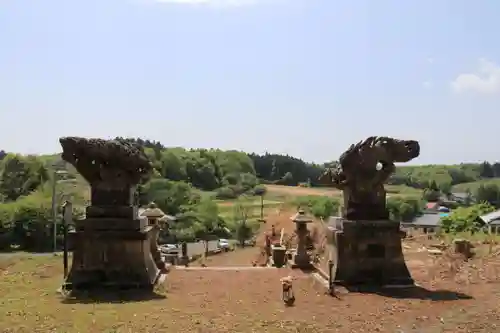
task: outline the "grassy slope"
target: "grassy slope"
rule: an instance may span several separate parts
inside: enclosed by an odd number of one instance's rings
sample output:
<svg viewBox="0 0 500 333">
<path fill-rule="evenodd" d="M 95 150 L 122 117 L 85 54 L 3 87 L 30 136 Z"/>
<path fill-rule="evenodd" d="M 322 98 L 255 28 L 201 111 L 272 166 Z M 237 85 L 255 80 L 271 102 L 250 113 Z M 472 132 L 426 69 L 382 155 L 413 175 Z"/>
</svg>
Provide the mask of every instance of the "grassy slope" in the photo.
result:
<svg viewBox="0 0 500 333">
<path fill-rule="evenodd" d="M 500 178 L 493 178 L 489 179 L 486 179 L 480 180 L 473 182 L 458 184 L 454 186 L 453 185 L 452 191 L 455 192 L 465 192 L 469 190 L 473 193 L 482 185 L 488 185 L 493 184 L 499 186 L 500 186 Z"/>
<path fill-rule="evenodd" d="M 414 179 L 418 180 L 422 180 L 424 179 L 430 181 L 434 180 L 437 184 L 444 183 L 450 183 L 452 179 L 449 174 L 449 170 L 457 169 L 462 170 L 465 174 L 474 179 L 479 179 L 479 166 L 471 164 L 462 164 L 460 165 L 431 165 L 409 166 L 398 166 L 396 170 L 396 175 L 406 175 L 410 174 Z"/>
<path fill-rule="evenodd" d="M 322 196 L 341 197 L 343 192 L 333 188 L 308 188 L 291 186 L 273 185 L 266 185 L 267 190 L 266 199 L 286 202 L 291 200 L 294 198 L 302 196 Z M 421 190 L 402 185 L 386 185 L 385 187 L 389 196 L 421 196 L 422 192 Z"/>
<path fill-rule="evenodd" d="M 459 169 L 464 170 L 469 176 L 477 178 L 479 174 L 478 166 L 464 164 L 465 165 L 434 165 L 412 166 L 400 166 L 396 169 L 398 174 L 410 174 L 417 179 L 425 179 L 434 180 L 439 183 L 451 180 L 448 171 L 451 169 Z M 287 202 L 299 196 L 317 195 L 318 196 L 331 196 L 335 197 L 342 196 L 339 190 L 331 188 L 308 188 L 288 186 L 272 185 L 267 185 L 268 192 L 266 196 L 267 200 L 279 202 Z M 402 185 L 386 185 L 386 189 L 389 195 L 394 196 L 420 196 L 423 191 Z M 455 185 L 452 190 L 455 192 L 464 192 L 469 188 L 473 193 L 480 185 L 487 184 L 495 184 L 500 185 L 500 179 L 490 179 Z M 67 171 L 71 174 L 76 175 L 77 180 L 72 186 L 71 192 L 81 192 L 84 198 L 88 198 L 88 185 L 77 173 L 71 166 L 66 165 Z M 52 171 L 52 165 L 61 163 L 60 154 L 52 154 L 39 156 Z M 213 197 L 213 192 L 199 192 L 204 196 Z M 226 208 L 221 208 L 223 214 L 227 215 Z M 255 203 L 256 207 L 261 203 Z"/>
</svg>

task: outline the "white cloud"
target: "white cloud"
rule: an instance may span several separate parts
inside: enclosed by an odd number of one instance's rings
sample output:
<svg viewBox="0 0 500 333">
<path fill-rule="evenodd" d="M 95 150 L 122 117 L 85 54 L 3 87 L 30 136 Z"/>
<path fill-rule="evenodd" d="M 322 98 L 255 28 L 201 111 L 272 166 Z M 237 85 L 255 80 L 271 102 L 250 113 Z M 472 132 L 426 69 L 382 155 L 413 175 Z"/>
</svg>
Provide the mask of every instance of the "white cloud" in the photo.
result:
<svg viewBox="0 0 500 333">
<path fill-rule="evenodd" d="M 432 57 L 427 57 L 426 60 L 428 64 L 433 64 L 435 61 L 436 60 Z"/>
<path fill-rule="evenodd" d="M 199 5 L 215 7 L 236 7 L 252 5 L 262 2 L 262 0 L 154 0 L 155 2 L 160 3 L 165 3 L 191 5 Z"/>
<path fill-rule="evenodd" d="M 476 71 L 471 73 L 463 73 L 458 75 L 451 83 L 451 87 L 454 92 L 458 93 L 471 92 L 483 94 L 495 94 L 500 93 L 500 66 L 495 63 L 482 58 L 479 61 L 478 67 Z"/>
<path fill-rule="evenodd" d="M 430 81 L 424 81 L 422 84 L 422 85 L 425 89 L 429 89 L 432 88 L 433 84 L 433 82 L 429 80 Z"/>
</svg>

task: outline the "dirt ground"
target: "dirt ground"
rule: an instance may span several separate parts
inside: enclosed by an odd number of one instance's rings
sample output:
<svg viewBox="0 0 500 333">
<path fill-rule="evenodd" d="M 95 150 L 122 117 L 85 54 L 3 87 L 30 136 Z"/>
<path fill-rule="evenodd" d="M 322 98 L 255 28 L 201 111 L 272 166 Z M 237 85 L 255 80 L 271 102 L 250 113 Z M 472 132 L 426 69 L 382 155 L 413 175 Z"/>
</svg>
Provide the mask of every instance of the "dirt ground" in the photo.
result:
<svg viewBox="0 0 500 333">
<path fill-rule="evenodd" d="M 255 269 L 250 266 L 261 250 L 259 246 L 242 249 L 208 258 L 204 269 L 194 262 L 191 269 L 173 269 L 153 298 L 109 302 L 109 300 L 69 302 L 55 292 L 62 280 L 62 265 L 60 257 L 47 256 L 0 259 L 0 332 L 243 332 L 343 332 L 347 333 L 376 332 L 450 333 L 471 332 L 491 333 L 500 331 L 500 313 L 498 309 L 500 293 L 500 259 L 493 254 L 485 254 L 468 262 L 443 256 L 431 256 L 426 249 L 435 241 L 420 236 L 404 241 L 405 258 L 412 274 L 420 287 L 412 291 L 395 290 L 390 293 L 349 293 L 339 290 L 337 297 L 326 296 L 324 287 L 305 272 L 284 268 Z M 281 300 L 280 278 L 292 275 L 296 301 L 294 307 L 286 307 Z M 261 231 L 266 232 L 272 223 L 291 232 L 293 226 L 287 213 L 279 217 L 271 217 Z M 214 270 L 224 265 L 228 270 Z M 495 247 L 492 252 L 496 254 L 500 250 Z M 246 266 L 236 271 L 235 266 Z"/>
</svg>

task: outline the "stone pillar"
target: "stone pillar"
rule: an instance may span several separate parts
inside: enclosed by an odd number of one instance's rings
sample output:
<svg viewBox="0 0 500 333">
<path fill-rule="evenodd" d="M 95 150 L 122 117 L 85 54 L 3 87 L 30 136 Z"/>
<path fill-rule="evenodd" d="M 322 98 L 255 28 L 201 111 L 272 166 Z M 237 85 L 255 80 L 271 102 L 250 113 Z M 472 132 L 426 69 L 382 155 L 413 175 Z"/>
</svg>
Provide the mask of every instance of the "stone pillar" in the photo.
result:
<svg viewBox="0 0 500 333">
<path fill-rule="evenodd" d="M 151 291 L 161 276 L 161 267 L 157 252 L 153 251 L 156 244 L 156 234 L 153 226 L 147 225 L 146 221 L 138 218 L 133 194 L 136 184 L 150 175 L 152 167 L 146 155 L 135 146 L 121 141 L 68 137 L 59 139 L 63 148 L 62 159 L 74 166 L 91 186 L 91 204 L 86 209 L 86 219 L 76 222 L 76 229 L 72 236 L 74 244 L 72 265 L 64 286 L 66 290 L 77 291 L 124 289 L 139 289 Z"/>
</svg>

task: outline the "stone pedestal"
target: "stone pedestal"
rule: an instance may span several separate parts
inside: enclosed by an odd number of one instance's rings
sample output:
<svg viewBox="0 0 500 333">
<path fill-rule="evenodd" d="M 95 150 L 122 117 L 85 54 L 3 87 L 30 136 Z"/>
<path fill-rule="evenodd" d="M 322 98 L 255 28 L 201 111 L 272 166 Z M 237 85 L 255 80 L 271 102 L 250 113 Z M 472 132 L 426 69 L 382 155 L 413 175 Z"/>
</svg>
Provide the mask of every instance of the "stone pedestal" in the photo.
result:
<svg viewBox="0 0 500 333">
<path fill-rule="evenodd" d="M 378 287 L 392 285 L 402 285 L 413 286 L 414 282 L 405 263 L 401 243 L 404 233 L 400 229 L 399 223 L 386 220 L 378 221 L 352 221 L 338 218 L 330 220 L 329 231 L 332 237 L 335 261 L 331 271 L 334 283 L 346 286 L 371 286 Z"/>
<path fill-rule="evenodd" d="M 160 269 L 163 264 L 159 254 L 154 252 L 156 242 L 154 226 L 148 226 L 146 220 L 119 218 L 90 218 L 76 222 L 76 231 L 71 234 L 73 249 L 73 260 L 71 269 L 65 283 L 66 289 L 84 291 L 94 289 L 110 288 L 125 289 L 139 289 L 152 290 L 161 275 Z"/>
<path fill-rule="evenodd" d="M 91 139 L 76 137 L 64 137 L 59 140 L 63 149 L 62 159 L 72 165 L 90 185 L 91 203 L 86 209 L 86 220 L 76 221 L 76 231 L 72 234 L 73 256 L 72 266 L 65 282 L 65 289 L 85 292 L 94 289 L 141 289 L 152 290 L 162 273 L 167 271 L 158 249 L 157 240 L 159 229 L 158 225 L 148 225 L 147 219 L 139 219 L 138 215 L 136 189 L 137 184 L 147 181 L 154 169 L 144 151 L 134 144 L 122 139 L 111 140 Z"/>
<path fill-rule="evenodd" d="M 292 260 L 291 268 L 295 268 L 308 269 L 312 268 L 313 265 L 312 265 L 310 256 L 306 253 L 302 252 L 297 252 L 293 255 Z"/>
</svg>

